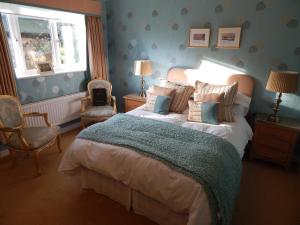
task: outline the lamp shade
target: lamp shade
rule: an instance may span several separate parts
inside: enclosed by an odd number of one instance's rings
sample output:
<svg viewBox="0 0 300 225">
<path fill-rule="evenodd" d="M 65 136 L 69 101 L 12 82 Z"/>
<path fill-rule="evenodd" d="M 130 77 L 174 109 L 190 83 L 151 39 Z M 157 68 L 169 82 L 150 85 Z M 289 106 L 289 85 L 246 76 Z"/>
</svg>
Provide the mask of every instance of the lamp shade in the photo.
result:
<svg viewBox="0 0 300 225">
<path fill-rule="evenodd" d="M 266 88 L 266 90 L 274 92 L 285 93 L 294 93 L 297 91 L 298 77 L 298 72 L 288 71 L 271 71 L 269 77 Z"/>
<path fill-rule="evenodd" d="M 134 62 L 134 71 L 135 75 L 140 76 L 148 76 L 152 74 L 152 62 L 149 60 L 138 60 Z"/>
</svg>

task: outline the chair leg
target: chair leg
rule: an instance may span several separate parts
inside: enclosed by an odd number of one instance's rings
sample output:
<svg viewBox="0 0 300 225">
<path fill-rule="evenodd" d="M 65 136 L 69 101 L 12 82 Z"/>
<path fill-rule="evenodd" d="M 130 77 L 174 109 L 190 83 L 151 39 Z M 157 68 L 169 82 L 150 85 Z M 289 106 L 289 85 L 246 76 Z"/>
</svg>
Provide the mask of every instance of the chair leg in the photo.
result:
<svg viewBox="0 0 300 225">
<path fill-rule="evenodd" d="M 85 129 L 86 127 L 85 123 L 81 118 L 81 125 L 82 129 Z"/>
<path fill-rule="evenodd" d="M 34 151 L 33 154 L 34 162 L 36 167 L 37 175 L 40 176 L 41 175 L 41 171 L 39 159 L 39 152 L 38 151 Z"/>
<path fill-rule="evenodd" d="M 10 154 L 12 162 L 12 168 L 15 168 L 16 164 L 16 151 L 11 149 L 9 149 Z"/>
<path fill-rule="evenodd" d="M 61 137 L 59 134 L 56 139 L 58 150 L 59 148 L 59 152 L 62 152 L 61 143 Z"/>
</svg>

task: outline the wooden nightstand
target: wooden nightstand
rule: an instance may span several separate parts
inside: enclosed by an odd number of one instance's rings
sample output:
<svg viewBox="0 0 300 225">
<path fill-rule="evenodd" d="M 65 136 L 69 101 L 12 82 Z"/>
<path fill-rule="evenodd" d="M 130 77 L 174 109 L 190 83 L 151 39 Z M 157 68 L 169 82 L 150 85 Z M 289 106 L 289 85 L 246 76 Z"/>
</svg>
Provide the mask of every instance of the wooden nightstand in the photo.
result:
<svg viewBox="0 0 300 225">
<path fill-rule="evenodd" d="M 140 96 L 137 94 L 128 94 L 123 97 L 125 100 L 125 112 L 131 111 L 132 110 L 138 107 L 143 105 L 144 103 L 145 105 L 146 100 L 147 99 Z"/>
<path fill-rule="evenodd" d="M 281 120 L 280 123 L 272 123 L 267 120 L 267 115 L 259 113 L 255 115 L 254 126 L 254 134 L 250 156 L 251 159 L 258 158 L 273 162 L 282 165 L 287 169 L 288 169 L 293 157 L 297 142 L 300 132 L 300 121 L 295 120 L 286 118 L 280 117 Z"/>
</svg>

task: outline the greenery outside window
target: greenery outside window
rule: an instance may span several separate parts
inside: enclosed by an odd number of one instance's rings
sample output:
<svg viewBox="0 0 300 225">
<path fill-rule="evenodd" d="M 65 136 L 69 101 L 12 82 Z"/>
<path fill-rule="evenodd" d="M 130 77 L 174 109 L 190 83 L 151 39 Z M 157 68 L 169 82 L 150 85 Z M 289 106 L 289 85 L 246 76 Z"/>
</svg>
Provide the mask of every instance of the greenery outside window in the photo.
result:
<svg viewBox="0 0 300 225">
<path fill-rule="evenodd" d="M 38 63 L 49 63 L 53 68 L 55 73 L 78 71 L 82 71 L 86 70 L 86 36 L 85 19 L 83 15 L 76 14 L 76 20 L 66 19 L 65 21 L 63 17 L 58 19 L 52 18 L 41 17 L 26 15 L 22 15 L 15 13 L 2 13 L 2 19 L 7 36 L 10 49 L 11 55 L 17 78 L 24 78 L 39 75 L 38 68 Z M 60 15 L 64 15 L 61 11 Z"/>
</svg>

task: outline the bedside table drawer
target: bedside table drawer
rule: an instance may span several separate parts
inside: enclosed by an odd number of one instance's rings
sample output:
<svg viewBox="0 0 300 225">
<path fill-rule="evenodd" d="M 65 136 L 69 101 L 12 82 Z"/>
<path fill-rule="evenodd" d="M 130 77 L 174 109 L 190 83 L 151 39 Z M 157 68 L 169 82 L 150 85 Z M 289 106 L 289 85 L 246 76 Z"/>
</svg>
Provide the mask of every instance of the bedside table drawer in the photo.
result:
<svg viewBox="0 0 300 225">
<path fill-rule="evenodd" d="M 250 155 L 250 159 L 258 158 L 276 163 L 281 165 L 288 169 L 293 160 L 297 146 L 297 140 L 300 139 L 300 120 L 293 119 L 289 118 L 281 117 L 279 123 L 270 122 L 268 119 L 269 115 L 261 113 L 256 113 L 254 119 L 254 133 Z"/>
<path fill-rule="evenodd" d="M 271 147 L 270 147 L 263 145 L 257 144 L 254 148 L 255 153 L 259 158 L 263 158 L 266 159 L 280 163 L 283 163 L 287 161 L 288 155 L 285 153 L 278 151 L 275 150 Z"/>
<path fill-rule="evenodd" d="M 269 126 L 262 123 L 258 123 L 255 131 L 257 136 L 261 137 L 261 136 L 270 138 L 275 140 L 276 139 L 288 142 L 290 142 L 291 139 L 294 133 L 287 130 L 286 130 L 274 127 L 275 126 Z"/>
<path fill-rule="evenodd" d="M 281 140 L 268 137 L 258 136 L 255 135 L 254 140 L 258 145 L 263 145 L 273 149 L 275 151 L 285 152 L 286 153 L 290 151 L 290 146 L 289 142 L 283 141 Z"/>
<path fill-rule="evenodd" d="M 126 106 L 126 112 L 130 111 L 134 109 L 143 105 L 144 104 L 146 103 L 137 101 L 126 100 L 125 104 Z"/>
</svg>

